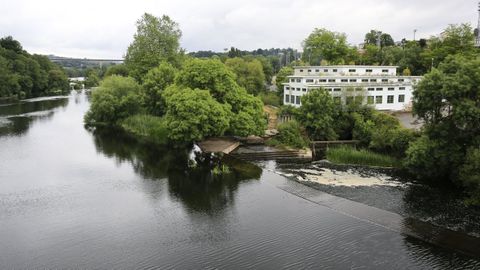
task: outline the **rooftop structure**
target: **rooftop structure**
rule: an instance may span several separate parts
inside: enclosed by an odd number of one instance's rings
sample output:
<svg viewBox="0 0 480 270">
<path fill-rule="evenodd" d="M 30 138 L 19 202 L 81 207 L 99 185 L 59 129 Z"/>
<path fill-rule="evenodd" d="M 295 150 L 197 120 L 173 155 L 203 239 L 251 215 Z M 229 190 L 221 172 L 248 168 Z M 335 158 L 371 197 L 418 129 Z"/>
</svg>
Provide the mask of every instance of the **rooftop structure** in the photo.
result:
<svg viewBox="0 0 480 270">
<path fill-rule="evenodd" d="M 294 74 L 288 77 L 288 82 L 284 83 L 284 104 L 299 107 L 301 106 L 301 97 L 310 91 L 311 89 L 324 88 L 333 95 L 335 101 L 344 104 L 356 101 L 371 105 L 378 110 L 401 111 L 407 111 L 411 109 L 412 96 L 413 86 L 422 78 L 419 76 L 397 76 L 397 66 L 372 66 L 350 65 L 340 65 L 338 66 L 300 66 L 294 67 Z"/>
</svg>

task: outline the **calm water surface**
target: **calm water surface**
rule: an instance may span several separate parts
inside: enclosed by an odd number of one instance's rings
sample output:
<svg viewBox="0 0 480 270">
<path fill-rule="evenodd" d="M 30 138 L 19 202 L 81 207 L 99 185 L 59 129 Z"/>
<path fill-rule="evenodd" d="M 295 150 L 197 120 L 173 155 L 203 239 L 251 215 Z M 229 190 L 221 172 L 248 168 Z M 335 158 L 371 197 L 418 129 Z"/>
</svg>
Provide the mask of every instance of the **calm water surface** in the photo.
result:
<svg viewBox="0 0 480 270">
<path fill-rule="evenodd" d="M 225 176 L 215 176 L 197 159 L 198 165 L 193 167 L 189 151 L 181 149 L 164 149 L 140 143 L 117 132 L 87 131 L 83 125 L 83 116 L 89 105 L 87 97 L 83 94 L 73 94 L 68 97 L 27 102 L 0 106 L 0 269 L 77 268 L 124 268 L 227 269 L 248 268 L 271 269 L 287 268 L 338 269 L 480 269 L 480 260 L 448 249 L 437 247 L 383 226 L 332 209 L 301 198 L 285 190 L 306 189 L 301 192 L 319 192 L 251 164 L 232 160 L 226 160 L 232 171 Z"/>
</svg>

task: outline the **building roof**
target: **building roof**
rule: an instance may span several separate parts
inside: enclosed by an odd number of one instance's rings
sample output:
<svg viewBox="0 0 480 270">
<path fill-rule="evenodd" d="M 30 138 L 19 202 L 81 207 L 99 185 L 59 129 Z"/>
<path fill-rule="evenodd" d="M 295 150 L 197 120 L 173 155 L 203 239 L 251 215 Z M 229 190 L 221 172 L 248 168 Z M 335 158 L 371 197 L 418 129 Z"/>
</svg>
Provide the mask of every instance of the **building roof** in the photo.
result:
<svg viewBox="0 0 480 270">
<path fill-rule="evenodd" d="M 398 66 L 387 66 L 369 65 L 327 65 L 323 66 L 294 66 L 294 68 L 351 68 L 349 67 L 356 68 L 398 68 Z"/>
</svg>

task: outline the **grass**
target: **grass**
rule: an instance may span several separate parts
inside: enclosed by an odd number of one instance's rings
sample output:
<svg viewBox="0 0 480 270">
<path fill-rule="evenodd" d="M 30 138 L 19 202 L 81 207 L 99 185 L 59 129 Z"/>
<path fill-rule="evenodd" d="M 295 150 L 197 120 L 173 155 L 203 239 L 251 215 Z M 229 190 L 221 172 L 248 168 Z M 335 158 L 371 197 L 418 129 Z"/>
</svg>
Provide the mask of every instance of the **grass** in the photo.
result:
<svg viewBox="0 0 480 270">
<path fill-rule="evenodd" d="M 360 149 L 358 150 L 351 147 L 341 146 L 339 147 L 329 148 L 326 153 L 327 159 L 331 162 L 337 164 L 350 164 L 371 166 L 388 167 L 398 167 L 401 162 L 397 159 L 393 157 L 386 155 L 377 153 L 364 149 Z"/>
<path fill-rule="evenodd" d="M 125 119 L 121 122 L 121 126 L 124 130 L 133 135 L 152 142 L 159 144 L 166 144 L 168 141 L 168 131 L 165 122 L 163 118 L 149 115 L 135 115 Z"/>
</svg>

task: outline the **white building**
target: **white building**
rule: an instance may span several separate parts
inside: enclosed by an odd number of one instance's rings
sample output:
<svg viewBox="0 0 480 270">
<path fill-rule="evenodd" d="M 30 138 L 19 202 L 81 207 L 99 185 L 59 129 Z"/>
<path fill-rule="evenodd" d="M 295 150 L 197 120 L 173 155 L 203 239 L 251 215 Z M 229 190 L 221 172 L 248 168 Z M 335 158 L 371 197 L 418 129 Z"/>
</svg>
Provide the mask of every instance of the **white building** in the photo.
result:
<svg viewBox="0 0 480 270">
<path fill-rule="evenodd" d="M 322 87 L 331 93 L 336 101 L 345 104 L 361 98 L 362 104 L 371 104 L 378 110 L 388 110 L 393 111 L 410 110 L 412 105 L 412 96 L 413 86 L 423 77 L 417 76 L 397 76 L 397 66 L 371 66 L 344 65 L 340 66 L 302 66 L 294 67 L 294 75 L 288 77 L 288 82 L 284 84 L 284 104 L 298 107 L 301 106 L 301 96 L 305 95 L 309 90 Z"/>
</svg>

